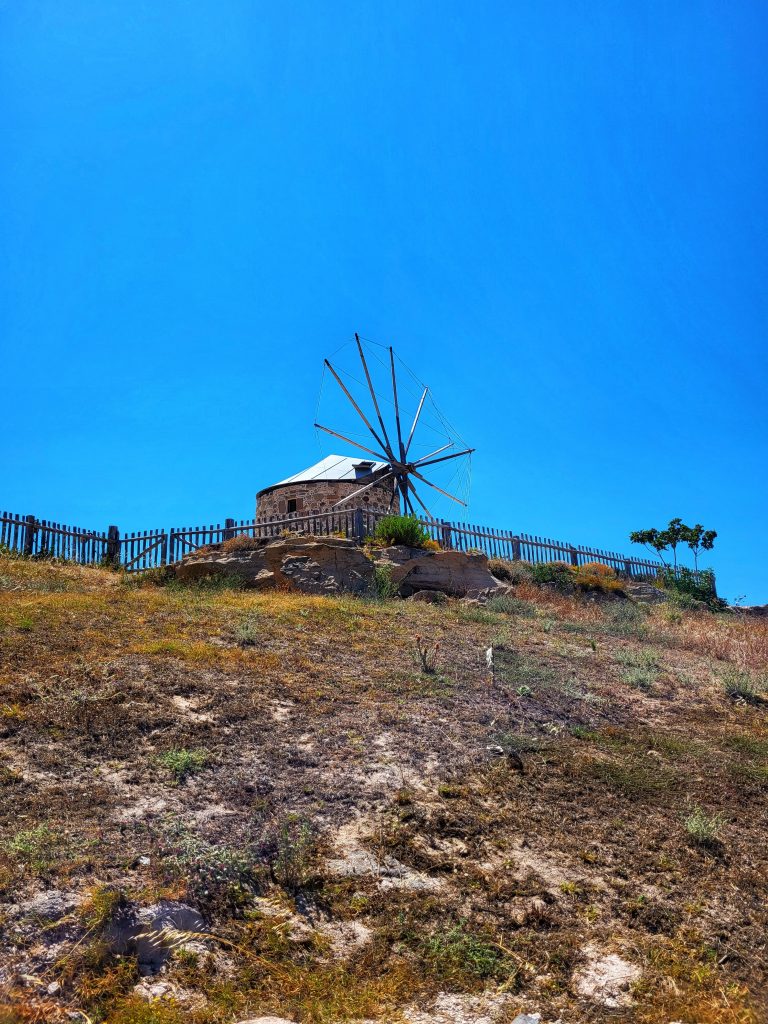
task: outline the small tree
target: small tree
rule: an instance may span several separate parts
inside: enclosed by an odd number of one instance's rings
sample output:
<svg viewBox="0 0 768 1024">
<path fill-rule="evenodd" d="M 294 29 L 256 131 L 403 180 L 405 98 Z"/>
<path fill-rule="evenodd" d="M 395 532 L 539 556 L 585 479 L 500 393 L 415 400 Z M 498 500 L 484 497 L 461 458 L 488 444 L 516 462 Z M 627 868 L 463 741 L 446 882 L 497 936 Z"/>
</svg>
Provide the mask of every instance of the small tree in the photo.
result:
<svg viewBox="0 0 768 1024">
<path fill-rule="evenodd" d="M 677 558 L 676 551 L 678 544 L 686 540 L 689 532 L 690 528 L 684 525 L 680 517 L 670 520 L 667 529 L 662 532 L 662 536 L 666 539 L 666 545 L 672 550 L 674 568 L 677 569 Z"/>
<path fill-rule="evenodd" d="M 698 559 L 699 555 L 702 550 L 707 551 L 712 550 L 717 534 L 715 530 L 704 530 L 703 524 L 697 524 L 693 527 L 687 527 L 684 539 L 693 553 L 694 559 L 695 569 L 698 573 Z"/>
<path fill-rule="evenodd" d="M 666 568 L 667 563 L 663 556 L 662 552 L 666 550 L 668 546 L 668 541 L 664 533 L 654 528 L 631 532 L 629 540 L 633 543 L 642 544 L 649 550 L 657 553 Z"/>
<path fill-rule="evenodd" d="M 684 524 L 680 517 L 671 519 L 666 529 L 660 531 L 654 528 L 632 532 L 629 539 L 633 543 L 642 544 L 657 553 L 666 569 L 668 565 L 661 552 L 671 550 L 672 554 L 674 571 L 677 572 L 677 546 L 681 543 L 687 543 L 694 556 L 696 571 L 698 571 L 698 557 L 701 550 L 711 550 L 717 535 L 716 531 L 710 530 L 705 530 L 701 524 L 691 527 Z"/>
</svg>

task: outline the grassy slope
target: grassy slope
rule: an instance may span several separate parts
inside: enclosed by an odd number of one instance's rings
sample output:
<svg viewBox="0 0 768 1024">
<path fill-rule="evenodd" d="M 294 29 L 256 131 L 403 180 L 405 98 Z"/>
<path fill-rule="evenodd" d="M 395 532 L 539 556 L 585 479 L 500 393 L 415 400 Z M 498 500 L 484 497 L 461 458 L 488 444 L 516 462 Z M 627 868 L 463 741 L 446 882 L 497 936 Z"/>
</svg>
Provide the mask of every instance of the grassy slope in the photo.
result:
<svg viewBox="0 0 768 1024">
<path fill-rule="evenodd" d="M 768 626 L 707 615 L 594 604 L 521 587 L 515 615 L 468 607 L 128 586 L 109 572 L 0 558 L 0 930 L 0 978 L 6 981 L 6 1005 L 0 1020 L 65 1020 L 64 1008 L 122 1024 L 227 1022 L 272 1011 L 307 1022 L 362 1017 L 396 1020 L 397 1008 L 442 992 L 501 988 L 515 994 L 509 1010 L 538 1009 L 546 1020 L 757 1021 L 766 1017 L 768 723 L 764 704 L 728 697 L 722 684 L 737 668 L 759 682 L 768 665 Z M 133 959 L 111 955 L 103 937 L 125 900 L 145 905 L 163 896 L 185 899 L 202 909 L 215 938 L 173 955 L 168 974 L 177 996 L 150 1007 L 131 993 L 138 979 Z M 612 1011 L 580 1002 L 570 981 L 589 943 L 620 953 L 643 969 L 632 1009 Z M 382 860 L 389 856 L 438 884 L 417 889 L 386 887 L 373 875 L 345 878 L 327 866 L 347 836 Z M 76 892 L 82 903 L 47 933 L 45 921 L 27 929 L 12 905 L 50 888 Z M 312 924 L 357 921 L 371 930 L 370 942 L 339 957 L 321 927 L 290 935 L 297 906 Z M 718 839 L 697 843 L 683 823 L 694 807 L 723 817 Z M 415 637 L 440 645 L 434 673 L 420 671 Z M 493 642 L 497 648 L 495 681 L 490 678 L 483 652 Z M 41 988 L 54 980 L 63 986 L 54 999 Z M 486 748 L 495 743 L 511 755 L 493 757 Z M 14 969 L 39 980 L 16 984 Z"/>
</svg>

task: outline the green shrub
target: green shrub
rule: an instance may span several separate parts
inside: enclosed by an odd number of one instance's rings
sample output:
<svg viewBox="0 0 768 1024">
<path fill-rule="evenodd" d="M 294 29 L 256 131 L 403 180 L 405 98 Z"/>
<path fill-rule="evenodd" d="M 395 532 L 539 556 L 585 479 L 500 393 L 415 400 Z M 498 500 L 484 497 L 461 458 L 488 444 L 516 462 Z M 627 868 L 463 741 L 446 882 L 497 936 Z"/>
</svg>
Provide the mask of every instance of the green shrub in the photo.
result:
<svg viewBox="0 0 768 1024">
<path fill-rule="evenodd" d="M 418 520 L 415 516 L 400 516 L 392 515 L 384 517 L 377 523 L 374 534 L 375 540 L 387 545 L 403 545 L 421 548 L 425 547 L 431 539 L 427 530 Z"/>
<path fill-rule="evenodd" d="M 681 608 L 697 608 L 697 602 L 702 602 L 714 610 L 722 610 L 727 607 L 727 602 L 717 597 L 715 589 L 715 578 L 712 570 L 706 569 L 695 572 L 685 567 L 679 566 L 676 574 L 673 568 L 665 567 L 660 574 L 660 581 L 664 589 L 675 599 L 675 603 Z"/>
<path fill-rule="evenodd" d="M 573 567 L 565 562 L 555 561 L 536 564 L 531 567 L 531 575 L 534 582 L 540 584 L 553 584 L 559 589 L 569 590 L 573 587 L 575 580 L 575 572 Z"/>
</svg>

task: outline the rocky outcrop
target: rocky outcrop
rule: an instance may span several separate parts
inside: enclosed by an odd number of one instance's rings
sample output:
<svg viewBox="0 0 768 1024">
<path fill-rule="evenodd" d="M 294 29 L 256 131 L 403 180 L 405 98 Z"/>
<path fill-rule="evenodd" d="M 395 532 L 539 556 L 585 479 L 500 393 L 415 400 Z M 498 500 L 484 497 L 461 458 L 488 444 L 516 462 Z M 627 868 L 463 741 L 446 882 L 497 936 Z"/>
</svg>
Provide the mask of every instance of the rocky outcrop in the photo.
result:
<svg viewBox="0 0 768 1024">
<path fill-rule="evenodd" d="M 392 549 L 384 549 L 379 564 L 391 565 L 391 577 L 401 596 L 408 597 L 420 591 L 436 591 L 454 597 L 477 597 L 505 589 L 490 573 L 487 555 L 480 553 L 470 553 L 455 551 L 418 551 L 406 548 L 411 557 L 397 563 L 391 556 Z"/>
<path fill-rule="evenodd" d="M 362 594 L 369 592 L 375 565 L 354 542 L 343 538 L 293 536 L 276 539 L 254 540 L 251 546 L 242 546 L 229 551 L 222 545 L 187 555 L 176 569 L 177 579 L 192 582 L 207 576 L 220 575 L 238 577 L 246 586 L 258 589 L 286 588 L 306 593 L 331 594 L 344 592 Z"/>
</svg>

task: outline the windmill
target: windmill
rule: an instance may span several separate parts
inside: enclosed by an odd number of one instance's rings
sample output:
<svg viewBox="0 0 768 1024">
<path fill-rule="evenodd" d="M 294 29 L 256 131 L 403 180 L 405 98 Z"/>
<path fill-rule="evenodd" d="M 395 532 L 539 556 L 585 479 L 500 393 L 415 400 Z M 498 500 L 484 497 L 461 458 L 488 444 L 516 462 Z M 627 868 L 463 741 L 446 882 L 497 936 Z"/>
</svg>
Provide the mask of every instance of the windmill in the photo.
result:
<svg viewBox="0 0 768 1024">
<path fill-rule="evenodd" d="M 425 472 L 432 475 L 433 467 L 458 459 L 467 459 L 475 449 L 459 446 L 450 433 L 441 439 L 447 442 L 417 458 L 411 450 L 427 399 L 431 398 L 430 389 L 423 385 L 407 437 L 403 433 L 394 350 L 388 346 L 386 364 L 387 391 L 391 382 L 391 399 L 376 391 L 360 337 L 355 333 L 355 341 L 365 380 L 364 387 L 368 392 L 375 416 L 368 417 L 362 406 L 368 404 L 367 397 L 358 401 L 337 370 L 328 359 L 324 359 L 324 369 L 330 373 L 368 431 L 368 435 L 362 435 L 375 447 L 367 445 L 325 425 L 315 422 L 316 428 L 374 457 L 386 465 L 360 480 L 363 486 L 339 500 L 333 507 L 337 508 L 360 496 L 376 485 L 388 480 L 394 485 L 390 509 L 397 497 L 403 512 L 416 515 L 415 503 L 432 519 L 432 514 L 416 488 L 414 481 L 465 507 L 466 501 L 428 479 Z M 394 417 L 394 425 L 390 420 L 389 429 L 382 413 L 382 405 L 391 405 Z M 447 422 L 440 416 L 440 422 L 447 428 Z M 378 424 L 376 428 L 370 420 L 375 418 Z"/>
</svg>

